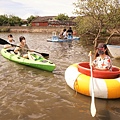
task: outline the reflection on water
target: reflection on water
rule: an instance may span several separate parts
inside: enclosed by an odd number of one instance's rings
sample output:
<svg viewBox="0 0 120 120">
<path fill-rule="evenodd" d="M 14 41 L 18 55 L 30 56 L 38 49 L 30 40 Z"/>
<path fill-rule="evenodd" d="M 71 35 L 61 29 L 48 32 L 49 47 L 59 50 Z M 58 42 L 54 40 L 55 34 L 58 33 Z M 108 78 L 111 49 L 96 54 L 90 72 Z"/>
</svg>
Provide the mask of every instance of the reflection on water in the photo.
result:
<svg viewBox="0 0 120 120">
<path fill-rule="evenodd" d="M 18 64 L 10 61 L 4 58 L 0 54 L 0 112 L 0 120 L 87 120 L 85 119 L 92 120 L 116 120 L 120 119 L 120 99 L 113 100 L 95 99 L 96 106 L 97 112 L 96 116 L 92 119 L 90 112 L 91 97 L 85 96 L 77 93 L 67 86 L 64 77 L 64 73 L 67 67 L 72 64 L 83 61 L 89 61 L 88 55 L 89 51 L 93 49 L 93 47 L 84 45 L 79 41 L 69 42 L 53 43 L 55 42 L 46 42 L 47 38 L 51 37 L 50 34 L 45 34 L 45 35 L 37 33 L 13 33 L 14 38 L 18 43 L 18 38 L 20 35 L 24 35 L 30 48 L 36 49 L 36 51 L 48 53 L 50 54 L 50 60 L 56 64 L 56 69 L 53 73 L 36 69 Z M 112 58 L 113 64 L 120 67 L 120 60 L 115 60 L 117 59 Z M 0 33 L 0 37 L 7 40 L 7 33 Z M 2 47 L 0 45 L 0 50 Z"/>
</svg>

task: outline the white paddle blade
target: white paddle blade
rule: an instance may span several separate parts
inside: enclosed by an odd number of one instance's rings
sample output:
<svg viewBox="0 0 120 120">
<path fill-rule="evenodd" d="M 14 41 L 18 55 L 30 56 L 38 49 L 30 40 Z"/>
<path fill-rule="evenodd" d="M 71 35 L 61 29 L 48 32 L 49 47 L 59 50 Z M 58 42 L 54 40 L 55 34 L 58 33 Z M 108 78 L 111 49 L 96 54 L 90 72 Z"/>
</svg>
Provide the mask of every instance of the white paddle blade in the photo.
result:
<svg viewBox="0 0 120 120">
<path fill-rule="evenodd" d="M 96 109 L 94 99 L 95 99 L 94 96 L 94 84 L 93 77 L 92 64 L 92 55 L 91 50 L 89 54 L 90 60 L 90 66 L 91 76 L 90 81 L 91 93 L 92 91 L 91 95 L 92 99 L 91 100 L 91 108 L 90 109 L 92 117 L 94 117 L 96 114 Z"/>
<path fill-rule="evenodd" d="M 91 114 L 93 118 L 96 114 L 96 109 L 94 101 L 94 98 L 91 103 Z"/>
</svg>

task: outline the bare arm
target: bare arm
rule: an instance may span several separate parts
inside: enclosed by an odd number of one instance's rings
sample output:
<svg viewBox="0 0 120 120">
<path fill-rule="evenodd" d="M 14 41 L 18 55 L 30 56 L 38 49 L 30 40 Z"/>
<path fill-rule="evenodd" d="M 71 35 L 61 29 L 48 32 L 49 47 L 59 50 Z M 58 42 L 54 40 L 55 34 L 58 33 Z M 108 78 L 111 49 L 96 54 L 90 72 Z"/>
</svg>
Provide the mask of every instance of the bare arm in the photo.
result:
<svg viewBox="0 0 120 120">
<path fill-rule="evenodd" d="M 16 47 L 14 50 L 15 53 L 18 53 L 20 49 L 19 47 Z"/>
<path fill-rule="evenodd" d="M 4 45 L 5 50 L 6 49 L 12 47 L 11 45 Z"/>
</svg>

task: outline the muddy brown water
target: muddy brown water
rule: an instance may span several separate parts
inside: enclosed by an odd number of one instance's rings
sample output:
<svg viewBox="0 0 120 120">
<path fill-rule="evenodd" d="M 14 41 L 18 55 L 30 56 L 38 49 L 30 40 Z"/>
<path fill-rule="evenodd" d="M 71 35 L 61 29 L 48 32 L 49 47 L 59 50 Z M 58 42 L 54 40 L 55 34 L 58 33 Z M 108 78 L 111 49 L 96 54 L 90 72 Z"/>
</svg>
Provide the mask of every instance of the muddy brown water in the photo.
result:
<svg viewBox="0 0 120 120">
<path fill-rule="evenodd" d="M 74 63 L 77 63 L 83 61 L 89 61 L 88 55 L 89 51 L 93 49 L 92 45 L 86 45 L 78 41 L 62 43 L 58 43 L 48 42 L 46 40 L 51 37 L 51 34 L 29 33 L 13 33 L 14 38 L 18 44 L 18 37 L 22 35 L 26 37 L 27 43 L 29 47 L 37 51 L 42 52 L 49 53 L 50 56 L 49 59 L 56 64 L 56 69 L 52 73 L 22 65 L 12 62 L 4 58 L 0 55 L 0 120 L 120 120 L 120 99 L 111 100 L 105 99 L 100 99 L 96 98 L 95 101 L 97 112 L 96 116 L 93 119 L 90 113 L 91 97 L 85 96 L 77 93 L 67 86 L 64 76 L 65 71 L 67 67 Z M 120 60 L 112 58 L 112 63 L 120 68 Z M 0 33 L 0 38 L 7 39 L 8 33 Z M 0 49 L 2 49 L 3 45 L 0 45 Z"/>
</svg>

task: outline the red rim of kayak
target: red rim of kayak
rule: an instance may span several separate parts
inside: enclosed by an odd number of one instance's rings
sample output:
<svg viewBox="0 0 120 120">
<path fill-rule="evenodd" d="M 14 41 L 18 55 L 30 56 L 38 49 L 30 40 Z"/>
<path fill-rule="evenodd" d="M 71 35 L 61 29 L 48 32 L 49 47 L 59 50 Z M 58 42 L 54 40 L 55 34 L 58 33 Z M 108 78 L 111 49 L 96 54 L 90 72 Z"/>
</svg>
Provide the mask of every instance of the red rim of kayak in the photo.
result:
<svg viewBox="0 0 120 120">
<path fill-rule="evenodd" d="M 113 66 L 112 69 L 112 71 L 107 71 L 93 70 L 93 77 L 97 78 L 110 79 L 116 78 L 119 77 L 120 73 L 120 68 L 119 68 L 115 66 Z M 83 74 L 90 76 L 90 69 L 89 62 L 82 62 L 78 64 L 78 71 Z"/>
</svg>

